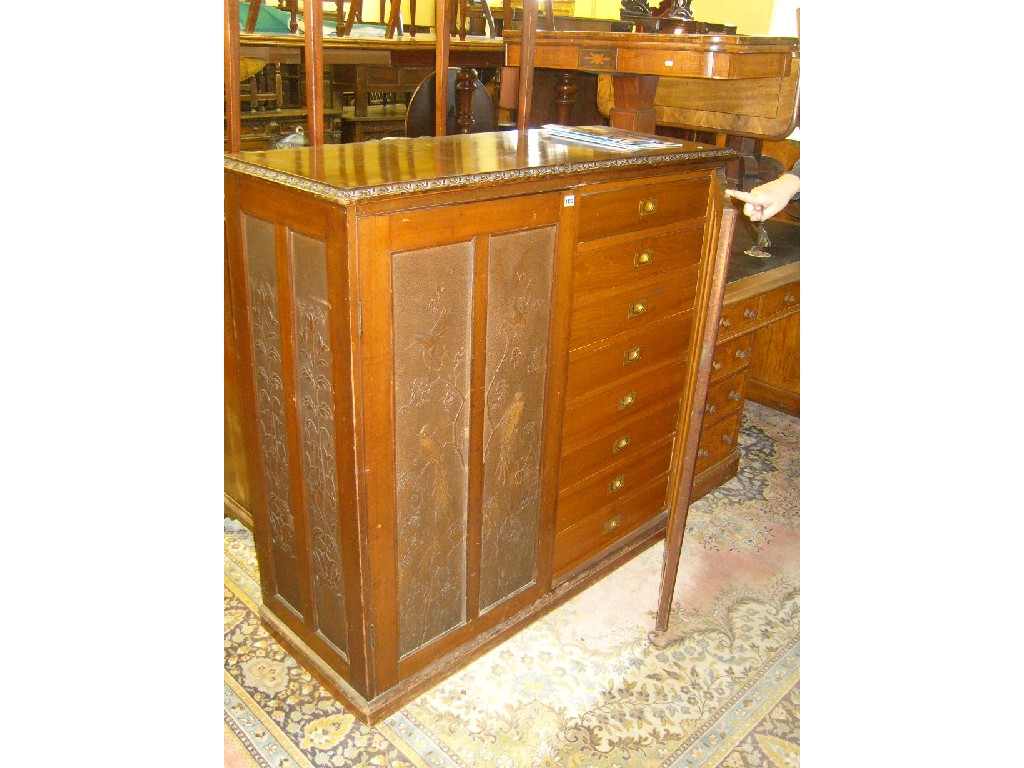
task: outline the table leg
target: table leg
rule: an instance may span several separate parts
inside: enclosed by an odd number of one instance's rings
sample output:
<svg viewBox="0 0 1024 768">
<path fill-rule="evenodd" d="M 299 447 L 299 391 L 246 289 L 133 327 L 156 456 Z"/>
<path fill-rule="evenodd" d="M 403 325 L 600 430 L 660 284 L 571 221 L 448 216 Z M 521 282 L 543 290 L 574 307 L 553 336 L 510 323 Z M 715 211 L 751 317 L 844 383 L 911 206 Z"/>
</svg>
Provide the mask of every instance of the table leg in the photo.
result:
<svg viewBox="0 0 1024 768">
<path fill-rule="evenodd" d="M 650 75 L 623 75 L 615 74 L 613 78 L 613 95 L 614 105 L 609 114 L 610 126 L 654 135 L 656 125 L 654 105 L 654 99 L 659 77 Z"/>
<path fill-rule="evenodd" d="M 563 71 L 558 74 L 558 79 L 554 87 L 556 92 L 555 101 L 556 122 L 561 125 L 570 125 L 572 109 L 576 102 L 575 95 L 578 89 L 577 80 L 577 73 L 573 71 Z"/>
</svg>

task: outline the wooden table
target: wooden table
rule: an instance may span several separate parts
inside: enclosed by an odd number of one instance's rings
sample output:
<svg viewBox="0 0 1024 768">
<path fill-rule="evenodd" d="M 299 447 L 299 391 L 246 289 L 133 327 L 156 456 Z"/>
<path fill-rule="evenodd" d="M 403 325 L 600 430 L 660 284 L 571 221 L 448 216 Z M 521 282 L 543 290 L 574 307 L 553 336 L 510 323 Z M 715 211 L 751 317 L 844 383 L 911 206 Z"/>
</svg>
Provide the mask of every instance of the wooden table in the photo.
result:
<svg viewBox="0 0 1024 768">
<path fill-rule="evenodd" d="M 735 152 L 681 141 L 661 149 L 621 153 L 559 143 L 533 129 L 345 144 L 225 155 L 227 262 L 226 343 L 234 354 L 226 372 L 226 426 L 238 428 L 260 571 L 263 624 L 360 719 L 373 723 L 665 535 L 688 505 L 732 227 L 724 191 L 724 165 Z"/>
<path fill-rule="evenodd" d="M 613 76 L 614 104 L 609 118 L 612 126 L 653 134 L 657 123 L 655 97 L 660 78 L 694 82 L 700 90 L 708 91 L 695 106 L 699 111 L 717 113 L 716 126 L 703 126 L 727 133 L 773 138 L 788 135 L 795 119 L 798 89 L 781 86 L 793 76 L 793 63 L 799 53 L 798 39 L 731 35 L 682 35 L 580 31 L 537 31 L 534 67 L 608 74 Z M 519 66 L 521 57 L 521 30 L 505 30 L 506 65 Z M 687 98 L 697 98 L 699 91 L 687 91 Z M 725 89 L 712 84 L 718 82 L 732 83 Z"/>
</svg>

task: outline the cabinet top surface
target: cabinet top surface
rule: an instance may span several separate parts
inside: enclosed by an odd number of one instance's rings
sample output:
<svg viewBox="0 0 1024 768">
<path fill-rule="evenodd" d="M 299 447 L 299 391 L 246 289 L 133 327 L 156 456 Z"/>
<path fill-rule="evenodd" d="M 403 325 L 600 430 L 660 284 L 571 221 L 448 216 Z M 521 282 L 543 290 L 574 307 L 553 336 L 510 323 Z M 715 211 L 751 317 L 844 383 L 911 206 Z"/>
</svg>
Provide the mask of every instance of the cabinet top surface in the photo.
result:
<svg viewBox="0 0 1024 768">
<path fill-rule="evenodd" d="M 542 129 L 531 129 L 522 143 L 516 130 L 439 137 L 402 138 L 298 148 L 243 152 L 224 155 L 224 169 L 297 188 L 343 202 L 445 189 L 577 174 L 584 171 L 636 166 L 643 167 L 674 166 L 711 162 L 719 165 L 737 156 L 734 150 L 658 136 L 673 145 L 665 148 L 617 151 L 565 142 L 548 137 Z"/>
</svg>

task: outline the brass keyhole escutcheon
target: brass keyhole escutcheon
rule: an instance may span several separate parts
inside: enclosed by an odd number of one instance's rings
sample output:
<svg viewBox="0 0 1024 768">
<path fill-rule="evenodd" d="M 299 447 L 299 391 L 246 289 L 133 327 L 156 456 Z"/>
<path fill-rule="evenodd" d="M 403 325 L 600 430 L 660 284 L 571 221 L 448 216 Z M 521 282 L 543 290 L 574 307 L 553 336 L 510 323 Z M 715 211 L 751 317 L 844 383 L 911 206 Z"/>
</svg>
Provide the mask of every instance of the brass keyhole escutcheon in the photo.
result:
<svg viewBox="0 0 1024 768">
<path fill-rule="evenodd" d="M 631 303 L 629 309 L 628 317 L 633 318 L 646 313 L 647 309 L 647 301 L 645 297 Z"/>
<path fill-rule="evenodd" d="M 654 249 L 646 249 L 635 256 L 634 263 L 635 268 L 651 264 L 653 259 Z"/>
<path fill-rule="evenodd" d="M 626 448 L 630 445 L 631 441 L 631 437 L 628 435 L 626 435 L 621 437 L 613 443 L 612 452 L 614 454 Z"/>
<path fill-rule="evenodd" d="M 636 392 L 634 391 L 619 397 L 619 410 L 632 406 L 636 400 Z"/>
<path fill-rule="evenodd" d="M 639 208 L 641 216 L 651 214 L 656 212 L 658 203 L 657 198 L 649 198 L 641 201 Z"/>
<path fill-rule="evenodd" d="M 603 529 L 606 534 L 616 529 L 621 523 L 621 514 L 619 514 L 607 521 L 603 525 Z"/>
<path fill-rule="evenodd" d="M 625 481 L 624 475 L 620 475 L 611 481 L 608 486 L 608 493 L 611 494 L 617 492 L 623 488 Z"/>
<path fill-rule="evenodd" d="M 637 346 L 626 351 L 624 355 L 624 365 L 632 363 L 640 359 L 642 348 L 641 346 Z"/>
</svg>

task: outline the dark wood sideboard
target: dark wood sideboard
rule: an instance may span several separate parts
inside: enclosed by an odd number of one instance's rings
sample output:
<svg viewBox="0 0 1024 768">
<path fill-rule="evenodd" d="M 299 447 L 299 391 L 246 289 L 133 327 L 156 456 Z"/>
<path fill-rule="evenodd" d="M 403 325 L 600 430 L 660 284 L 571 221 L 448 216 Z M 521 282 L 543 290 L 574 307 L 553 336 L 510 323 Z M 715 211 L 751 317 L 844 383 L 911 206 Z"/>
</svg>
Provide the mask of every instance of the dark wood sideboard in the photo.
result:
<svg viewBox="0 0 1024 768">
<path fill-rule="evenodd" d="M 739 464 L 738 435 L 744 403 L 750 400 L 799 416 L 799 372 L 800 350 L 799 321 L 800 275 L 799 224 L 771 220 L 765 223 L 772 243 L 770 258 L 755 258 L 744 253 L 756 240 L 756 227 L 742 215 L 737 221 L 732 243 L 729 269 L 699 446 L 692 498 L 701 497 L 737 474 Z"/>
<path fill-rule="evenodd" d="M 250 509 L 262 583 L 262 619 L 270 631 L 359 718 L 371 724 L 665 535 L 669 513 L 688 504 L 697 451 L 696 435 L 713 357 L 706 330 L 719 317 L 733 213 L 724 196 L 724 165 L 737 157 L 732 150 L 689 143 L 625 154 L 552 142 L 537 131 L 509 131 L 244 153 L 225 156 L 227 259 L 234 371 L 228 370 L 226 401 L 243 436 L 243 460 L 234 477 L 248 479 L 238 506 Z"/>
</svg>

